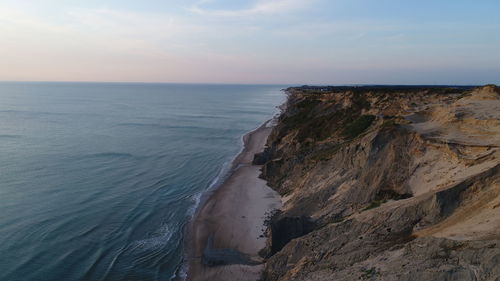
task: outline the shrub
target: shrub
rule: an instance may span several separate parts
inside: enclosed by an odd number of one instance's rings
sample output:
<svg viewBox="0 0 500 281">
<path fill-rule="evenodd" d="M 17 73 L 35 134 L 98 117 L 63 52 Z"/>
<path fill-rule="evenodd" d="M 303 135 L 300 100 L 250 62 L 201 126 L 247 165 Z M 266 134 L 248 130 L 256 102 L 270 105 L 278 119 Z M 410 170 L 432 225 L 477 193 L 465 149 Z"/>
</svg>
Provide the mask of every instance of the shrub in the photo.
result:
<svg viewBox="0 0 500 281">
<path fill-rule="evenodd" d="M 332 146 L 325 149 L 323 149 L 316 151 L 311 155 L 311 159 L 317 161 L 325 161 L 331 159 L 332 156 L 341 148 L 341 144 L 336 144 Z"/>
<path fill-rule="evenodd" d="M 300 102 L 296 105 L 299 109 L 309 109 L 309 111 L 313 107 L 321 103 L 321 101 L 316 99 L 306 99 Z"/>
<path fill-rule="evenodd" d="M 347 124 L 343 130 L 342 135 L 348 138 L 354 138 L 358 136 L 366 130 L 372 123 L 375 119 L 376 117 L 373 115 L 362 115 L 356 119 L 352 122 Z"/>
<path fill-rule="evenodd" d="M 399 124 L 393 119 L 387 119 L 389 120 L 385 120 L 381 126 L 381 128 L 389 128 L 397 126 Z"/>
<path fill-rule="evenodd" d="M 381 204 L 386 202 L 386 200 L 375 200 L 371 201 L 369 205 L 365 208 L 362 210 L 364 211 L 379 207 Z"/>
</svg>

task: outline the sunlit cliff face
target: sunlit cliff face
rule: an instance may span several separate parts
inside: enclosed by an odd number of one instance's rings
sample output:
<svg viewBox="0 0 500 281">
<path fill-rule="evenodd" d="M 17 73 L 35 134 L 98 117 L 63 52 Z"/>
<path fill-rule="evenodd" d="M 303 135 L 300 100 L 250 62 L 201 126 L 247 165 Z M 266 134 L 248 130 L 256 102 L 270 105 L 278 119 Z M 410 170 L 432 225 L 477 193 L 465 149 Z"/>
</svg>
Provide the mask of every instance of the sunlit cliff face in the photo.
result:
<svg viewBox="0 0 500 281">
<path fill-rule="evenodd" d="M 498 32 L 500 21 L 495 13 L 500 7 L 498 1 L 484 1 L 465 3 L 453 1 L 420 1 L 416 3 L 404 3 L 392 0 L 381 3 L 365 0 L 352 1 L 306 0 L 231 1 L 219 0 L 163 1 L 151 0 L 138 2 L 134 1 L 17 1 L 5 0 L 0 5 L 0 60 L 0 80 L 121 81 L 261 83 L 321 83 L 470 84 L 496 83 L 500 73 L 500 36 Z"/>
</svg>

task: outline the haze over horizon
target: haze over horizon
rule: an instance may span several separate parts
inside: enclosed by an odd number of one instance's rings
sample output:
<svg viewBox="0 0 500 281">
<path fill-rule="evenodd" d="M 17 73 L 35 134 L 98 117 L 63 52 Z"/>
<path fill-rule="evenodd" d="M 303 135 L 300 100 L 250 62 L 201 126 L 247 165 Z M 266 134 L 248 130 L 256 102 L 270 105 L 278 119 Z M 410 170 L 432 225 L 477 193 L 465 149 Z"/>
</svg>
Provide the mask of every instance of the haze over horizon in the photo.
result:
<svg viewBox="0 0 500 281">
<path fill-rule="evenodd" d="M 308 84 L 474 84 L 500 83 L 500 1 L 438 1 L 302 0 L 198 0 L 176 1 L 144 0 L 139 2 L 127 0 L 85 1 L 67 0 L 19 1 L 5 0 L 0 2 L 0 60 L 0 81 L 66 81 L 220 83 Z"/>
</svg>

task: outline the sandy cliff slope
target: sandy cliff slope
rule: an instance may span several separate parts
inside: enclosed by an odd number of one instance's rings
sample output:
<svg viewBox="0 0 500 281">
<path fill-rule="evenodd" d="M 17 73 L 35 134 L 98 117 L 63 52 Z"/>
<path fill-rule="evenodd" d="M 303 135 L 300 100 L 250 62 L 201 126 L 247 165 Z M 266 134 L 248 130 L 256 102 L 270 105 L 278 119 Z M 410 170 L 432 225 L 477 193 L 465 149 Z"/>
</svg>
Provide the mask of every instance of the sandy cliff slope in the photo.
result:
<svg viewBox="0 0 500 281">
<path fill-rule="evenodd" d="M 410 87 L 309 87 L 291 88 L 288 106 L 268 139 L 268 149 L 256 158 L 263 163 L 262 177 L 285 198 L 282 212 L 274 216 L 268 230 L 267 260 L 264 272 L 264 280 L 500 280 L 500 90 L 493 85 L 478 88 Z"/>
</svg>

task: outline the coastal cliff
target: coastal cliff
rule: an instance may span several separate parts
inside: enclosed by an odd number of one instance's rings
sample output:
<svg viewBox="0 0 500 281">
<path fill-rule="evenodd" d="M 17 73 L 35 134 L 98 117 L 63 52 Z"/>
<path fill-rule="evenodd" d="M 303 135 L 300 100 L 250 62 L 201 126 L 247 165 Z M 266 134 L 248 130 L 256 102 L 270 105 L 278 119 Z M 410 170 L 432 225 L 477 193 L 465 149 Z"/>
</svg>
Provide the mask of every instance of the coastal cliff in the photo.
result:
<svg viewBox="0 0 500 281">
<path fill-rule="evenodd" d="M 263 165 L 261 177 L 283 197 L 283 208 L 272 216 L 268 223 L 266 248 L 260 254 L 267 258 L 262 278 L 267 281 L 316 280 L 500 280 L 500 270 L 500 89 L 493 85 L 478 88 L 464 87 L 297 87 L 287 89 L 288 99 L 286 107 L 268 138 L 266 149 L 254 157 L 254 164 Z"/>
</svg>

